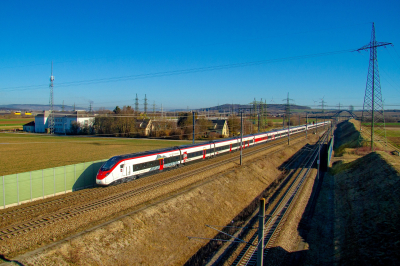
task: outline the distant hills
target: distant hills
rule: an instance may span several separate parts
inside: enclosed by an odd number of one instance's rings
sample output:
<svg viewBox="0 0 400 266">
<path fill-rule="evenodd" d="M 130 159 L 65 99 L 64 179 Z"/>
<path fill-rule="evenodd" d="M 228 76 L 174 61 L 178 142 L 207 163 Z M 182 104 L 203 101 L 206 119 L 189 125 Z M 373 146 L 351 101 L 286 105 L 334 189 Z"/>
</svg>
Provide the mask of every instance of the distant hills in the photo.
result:
<svg viewBox="0 0 400 266">
<path fill-rule="evenodd" d="M 207 111 L 214 112 L 216 111 L 228 113 L 232 111 L 237 112 L 241 109 L 246 109 L 248 110 L 253 108 L 253 105 L 249 104 L 245 105 L 237 104 L 225 104 L 221 105 L 210 107 L 194 109 L 194 111 Z M 50 109 L 49 105 L 31 104 L 10 104 L 8 105 L 0 105 L 0 110 L 9 110 L 13 111 L 17 110 L 24 111 L 41 111 Z M 276 114 L 283 113 L 286 107 L 285 104 L 267 104 L 267 112 L 271 114 Z M 293 111 L 310 111 L 311 107 L 298 105 L 293 104 L 290 109 Z M 64 105 L 64 111 L 73 111 L 74 107 L 72 106 Z M 175 109 L 173 110 L 166 110 L 164 111 L 180 112 L 184 112 L 188 109 Z M 54 110 L 61 111 L 63 106 L 61 105 L 54 105 Z"/>
<path fill-rule="evenodd" d="M 234 112 L 238 112 L 238 110 L 245 109 L 249 110 L 254 108 L 253 105 L 249 104 L 245 105 L 235 104 L 225 104 L 216 106 L 213 107 L 196 109 L 195 111 L 216 111 L 229 113 L 233 110 Z M 266 104 L 267 112 L 270 114 L 277 114 L 284 113 L 285 111 L 286 105 L 284 104 Z M 292 111 L 306 111 L 311 110 L 311 108 L 307 106 L 303 106 L 292 104 L 291 103 L 290 107 Z"/>
<path fill-rule="evenodd" d="M 33 104 L 10 104 L 8 105 L 0 105 L 0 110 L 11 110 L 16 111 L 14 110 L 27 111 L 38 111 L 49 110 L 51 106 L 47 105 Z M 64 110 L 67 111 L 73 111 L 73 106 L 70 106 L 64 105 Z M 62 110 L 62 105 L 54 105 L 54 110 Z"/>
</svg>

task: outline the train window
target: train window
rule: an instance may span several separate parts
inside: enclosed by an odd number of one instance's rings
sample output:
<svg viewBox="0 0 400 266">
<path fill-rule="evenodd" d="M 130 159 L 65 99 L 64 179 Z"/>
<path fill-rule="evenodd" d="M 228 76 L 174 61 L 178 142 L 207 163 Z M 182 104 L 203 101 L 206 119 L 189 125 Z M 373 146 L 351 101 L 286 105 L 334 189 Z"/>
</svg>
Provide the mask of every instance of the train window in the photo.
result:
<svg viewBox="0 0 400 266">
<path fill-rule="evenodd" d="M 124 164 L 121 164 L 120 167 L 122 170 L 124 166 Z"/>
</svg>

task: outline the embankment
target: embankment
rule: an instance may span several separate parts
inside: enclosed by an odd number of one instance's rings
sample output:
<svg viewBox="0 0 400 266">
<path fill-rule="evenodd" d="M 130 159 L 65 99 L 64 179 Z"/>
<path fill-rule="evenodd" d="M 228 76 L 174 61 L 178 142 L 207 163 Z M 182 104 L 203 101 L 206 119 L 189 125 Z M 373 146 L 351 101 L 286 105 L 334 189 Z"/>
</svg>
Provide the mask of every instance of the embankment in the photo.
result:
<svg viewBox="0 0 400 266">
<path fill-rule="evenodd" d="M 310 136 L 308 140 L 304 140 L 272 155 L 266 155 L 256 158 L 248 158 L 242 167 L 237 166 L 228 170 L 218 173 L 212 178 L 188 189 L 159 202 L 155 202 L 142 209 L 126 215 L 107 224 L 87 231 L 58 243 L 56 245 L 17 257 L 24 265 L 165 265 L 183 265 L 200 248 L 208 242 L 204 240 L 189 240 L 186 236 L 213 238 L 217 232 L 204 226 L 207 224 L 223 226 L 228 224 L 263 191 L 274 182 L 277 176 L 281 173 L 277 168 L 303 146 L 308 142 L 315 143 L 317 136 Z"/>
<path fill-rule="evenodd" d="M 397 226 L 400 221 L 400 157 L 391 155 L 386 152 L 380 151 L 364 154 L 356 151 L 358 144 L 357 139 L 361 136 L 352 122 L 344 122 L 338 125 L 338 129 L 335 133 L 335 151 L 336 161 L 325 176 L 307 238 L 309 247 L 304 265 L 397 265 L 400 260 L 400 231 Z M 351 161 L 348 156 L 352 156 Z"/>
</svg>

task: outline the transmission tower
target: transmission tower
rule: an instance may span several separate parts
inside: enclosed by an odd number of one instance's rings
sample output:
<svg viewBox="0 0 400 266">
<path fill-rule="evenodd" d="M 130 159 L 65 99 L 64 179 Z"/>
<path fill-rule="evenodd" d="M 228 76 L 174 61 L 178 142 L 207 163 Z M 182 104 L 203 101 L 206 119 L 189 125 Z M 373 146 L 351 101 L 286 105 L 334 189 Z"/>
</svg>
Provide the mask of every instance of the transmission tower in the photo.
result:
<svg viewBox="0 0 400 266">
<path fill-rule="evenodd" d="M 286 101 L 285 112 L 285 116 L 288 120 L 287 124 L 288 128 L 288 146 L 290 143 L 290 136 L 289 132 L 290 128 L 290 116 L 291 112 L 290 107 L 290 101 L 292 101 L 294 100 L 289 98 L 289 93 L 288 91 L 287 98 L 282 100 L 285 101 Z"/>
<path fill-rule="evenodd" d="M 137 95 L 136 93 L 135 104 L 135 112 L 138 113 L 139 111 L 139 100 Z"/>
<path fill-rule="evenodd" d="M 49 132 L 50 134 L 54 134 L 55 121 L 54 120 L 54 108 L 53 103 L 54 105 L 53 90 L 54 85 L 53 83 L 54 79 L 53 72 L 53 60 L 51 63 L 51 67 L 50 86 L 50 101 L 49 99 L 50 112 L 48 118 L 48 124 Z"/>
<path fill-rule="evenodd" d="M 379 73 L 377 53 L 377 47 L 383 46 L 392 45 L 391 43 L 383 42 L 377 42 L 375 36 L 375 27 L 373 22 L 372 27 L 371 39 L 370 43 L 358 49 L 357 51 L 370 50 L 369 66 L 364 100 L 361 122 L 361 128 L 363 121 L 370 122 L 371 132 L 370 130 L 371 138 L 371 152 L 374 148 L 374 143 L 375 133 L 382 136 L 386 136 L 385 128 L 384 113 L 381 91 L 380 78 Z M 385 143 L 387 138 L 384 138 Z"/>
<path fill-rule="evenodd" d="M 144 113 L 147 114 L 147 97 L 145 93 L 144 104 Z"/>
<path fill-rule="evenodd" d="M 324 110 L 326 109 L 324 109 L 326 102 L 325 103 L 324 98 L 322 98 L 320 104 L 321 102 L 322 111 L 322 115 L 325 123 L 325 115 Z"/>
<path fill-rule="evenodd" d="M 156 104 L 155 106 L 155 101 L 153 101 L 153 120 L 155 119 L 155 115 L 156 109 L 155 111 Z"/>
</svg>

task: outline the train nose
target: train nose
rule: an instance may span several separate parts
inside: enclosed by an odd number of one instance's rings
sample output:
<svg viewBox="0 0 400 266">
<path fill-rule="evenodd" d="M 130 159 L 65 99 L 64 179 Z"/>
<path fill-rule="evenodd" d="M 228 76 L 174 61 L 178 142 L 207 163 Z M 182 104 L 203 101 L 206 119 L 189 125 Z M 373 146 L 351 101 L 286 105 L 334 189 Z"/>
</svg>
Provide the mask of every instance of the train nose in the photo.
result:
<svg viewBox="0 0 400 266">
<path fill-rule="evenodd" d="M 97 180 L 102 180 L 110 174 L 110 172 L 104 172 L 100 170 L 99 171 L 96 177 Z"/>
</svg>

